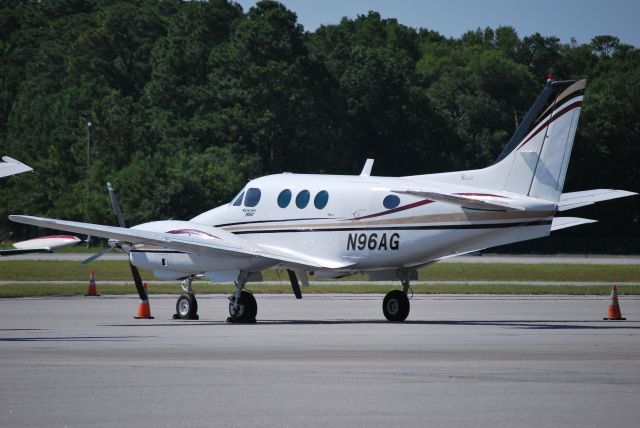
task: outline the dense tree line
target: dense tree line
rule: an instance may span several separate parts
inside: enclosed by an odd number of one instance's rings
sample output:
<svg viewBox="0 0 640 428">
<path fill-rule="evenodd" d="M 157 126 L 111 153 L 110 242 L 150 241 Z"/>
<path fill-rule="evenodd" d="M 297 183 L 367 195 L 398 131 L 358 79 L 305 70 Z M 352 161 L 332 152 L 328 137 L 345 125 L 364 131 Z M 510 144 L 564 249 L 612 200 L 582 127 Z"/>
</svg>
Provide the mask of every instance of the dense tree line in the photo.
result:
<svg viewBox="0 0 640 428">
<path fill-rule="evenodd" d="M 275 1 L 263 1 L 247 11 L 227 0 L 202 2 L 150 1 L 61 0 L 57 1 L 3 1 L 0 16 L 0 152 L 30 164 L 37 172 L 4 179 L 0 187 L 0 238 L 23 237 L 33 231 L 6 220 L 9 213 L 21 213 L 110 224 L 115 222 L 104 185 L 109 180 L 116 186 L 129 224 L 164 218 L 186 218 L 227 201 L 252 177 L 284 171 L 357 174 L 367 156 L 376 158 L 375 175 L 403 175 L 482 167 L 493 161 L 539 92 L 550 70 L 560 79 L 590 79 L 565 190 L 605 187 L 640 190 L 640 51 L 611 36 L 597 36 L 589 44 L 561 43 L 558 38 L 536 34 L 522 38 L 510 27 L 471 30 L 458 39 L 446 38 L 434 31 L 410 28 L 374 12 L 306 33 L 294 13 Z M 601 239 L 607 239 L 606 251 L 639 252 L 640 204 L 637 199 L 611 203 L 595 213 L 603 223 L 562 235 L 577 250 L 603 249 Z M 88 121 L 91 125 L 91 164 L 87 169 Z"/>
</svg>

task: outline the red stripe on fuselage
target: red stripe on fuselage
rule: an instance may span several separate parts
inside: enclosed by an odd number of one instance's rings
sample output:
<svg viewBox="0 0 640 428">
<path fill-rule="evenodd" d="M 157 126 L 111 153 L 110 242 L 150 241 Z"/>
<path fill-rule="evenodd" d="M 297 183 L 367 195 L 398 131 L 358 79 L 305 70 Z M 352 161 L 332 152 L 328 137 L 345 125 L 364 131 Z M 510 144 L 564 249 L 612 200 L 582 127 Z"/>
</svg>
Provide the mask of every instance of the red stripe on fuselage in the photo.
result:
<svg viewBox="0 0 640 428">
<path fill-rule="evenodd" d="M 424 205 L 435 202 L 434 201 L 427 199 L 420 201 L 403 206 L 392 209 L 385 211 L 364 216 L 351 218 L 350 220 L 355 221 L 372 218 L 386 215 L 398 212 Z"/>
<path fill-rule="evenodd" d="M 171 230 L 164 233 L 173 234 L 182 234 L 195 235 L 200 236 L 206 239 L 214 238 L 216 239 L 220 239 L 220 238 L 216 236 L 203 231 L 198 230 L 194 229 L 181 229 L 177 230 Z"/>
</svg>

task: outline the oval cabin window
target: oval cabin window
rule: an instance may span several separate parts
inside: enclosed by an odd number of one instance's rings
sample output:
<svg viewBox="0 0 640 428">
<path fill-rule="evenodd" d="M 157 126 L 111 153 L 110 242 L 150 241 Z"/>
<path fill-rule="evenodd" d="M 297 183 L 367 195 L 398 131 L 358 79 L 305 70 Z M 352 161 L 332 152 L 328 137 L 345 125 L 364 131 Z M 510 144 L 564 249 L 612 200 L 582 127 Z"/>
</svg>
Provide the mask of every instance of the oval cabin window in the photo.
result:
<svg viewBox="0 0 640 428">
<path fill-rule="evenodd" d="M 301 190 L 296 197 L 296 206 L 301 209 L 305 208 L 308 204 L 310 199 L 310 192 L 307 190 Z"/>
<path fill-rule="evenodd" d="M 324 190 L 323 190 L 319 192 L 318 192 L 314 199 L 314 205 L 318 210 L 322 209 L 326 206 L 328 202 L 329 196 L 328 192 Z"/>
<path fill-rule="evenodd" d="M 388 209 L 392 209 L 397 207 L 400 203 L 400 198 L 396 195 L 389 195 L 384 198 L 383 202 L 383 206 Z"/>
<path fill-rule="evenodd" d="M 284 189 L 286 190 L 281 191 L 277 199 L 277 203 L 280 208 L 286 208 L 289 204 L 291 200 L 292 194 L 290 190 L 288 189 Z"/>
</svg>

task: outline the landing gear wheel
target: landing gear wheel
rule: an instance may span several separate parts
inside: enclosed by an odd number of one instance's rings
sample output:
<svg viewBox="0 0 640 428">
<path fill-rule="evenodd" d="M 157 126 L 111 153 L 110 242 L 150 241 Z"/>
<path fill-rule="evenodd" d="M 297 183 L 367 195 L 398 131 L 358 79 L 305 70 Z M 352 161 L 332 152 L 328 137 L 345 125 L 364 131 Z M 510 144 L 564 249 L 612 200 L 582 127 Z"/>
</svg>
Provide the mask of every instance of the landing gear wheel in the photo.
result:
<svg viewBox="0 0 640 428">
<path fill-rule="evenodd" d="M 242 290 L 237 309 L 235 303 L 235 295 L 229 296 L 229 312 L 230 316 L 228 321 L 238 323 L 256 323 L 257 307 L 257 303 L 252 293 Z"/>
<path fill-rule="evenodd" d="M 387 293 L 383 301 L 383 313 L 387 320 L 395 322 L 400 322 L 406 319 L 410 311 L 410 303 L 406 294 L 399 290 L 394 290 L 388 293 Z"/>
<path fill-rule="evenodd" d="M 176 303 L 176 314 L 174 315 L 174 319 L 183 319 L 196 320 L 200 317 L 197 315 L 198 307 L 197 301 L 194 295 L 190 293 L 186 293 L 179 296 Z"/>
</svg>

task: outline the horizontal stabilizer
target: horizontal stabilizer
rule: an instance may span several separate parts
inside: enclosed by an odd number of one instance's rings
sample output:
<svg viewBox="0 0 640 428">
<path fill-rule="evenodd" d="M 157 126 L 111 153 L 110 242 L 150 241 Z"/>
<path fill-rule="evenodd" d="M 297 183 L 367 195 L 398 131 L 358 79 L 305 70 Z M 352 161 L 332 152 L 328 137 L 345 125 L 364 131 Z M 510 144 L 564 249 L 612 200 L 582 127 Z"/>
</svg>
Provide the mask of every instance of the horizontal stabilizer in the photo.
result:
<svg viewBox="0 0 640 428">
<path fill-rule="evenodd" d="M 523 211 L 524 207 L 517 206 L 508 202 L 505 198 L 497 195 L 481 194 L 455 194 L 421 191 L 400 191 L 392 190 L 394 193 L 405 194 L 421 197 L 435 201 L 457 205 L 465 208 L 494 211 Z"/>
<path fill-rule="evenodd" d="M 589 205 L 602 201 L 636 195 L 638 193 L 621 190 L 605 189 L 594 189 L 593 190 L 565 193 L 562 194 L 558 203 L 558 211 L 563 211 Z"/>
<path fill-rule="evenodd" d="M 598 221 L 589 219 L 573 217 L 555 217 L 552 222 L 551 231 L 556 231 L 558 230 L 576 226 L 585 224 L 594 223 Z"/>
</svg>

